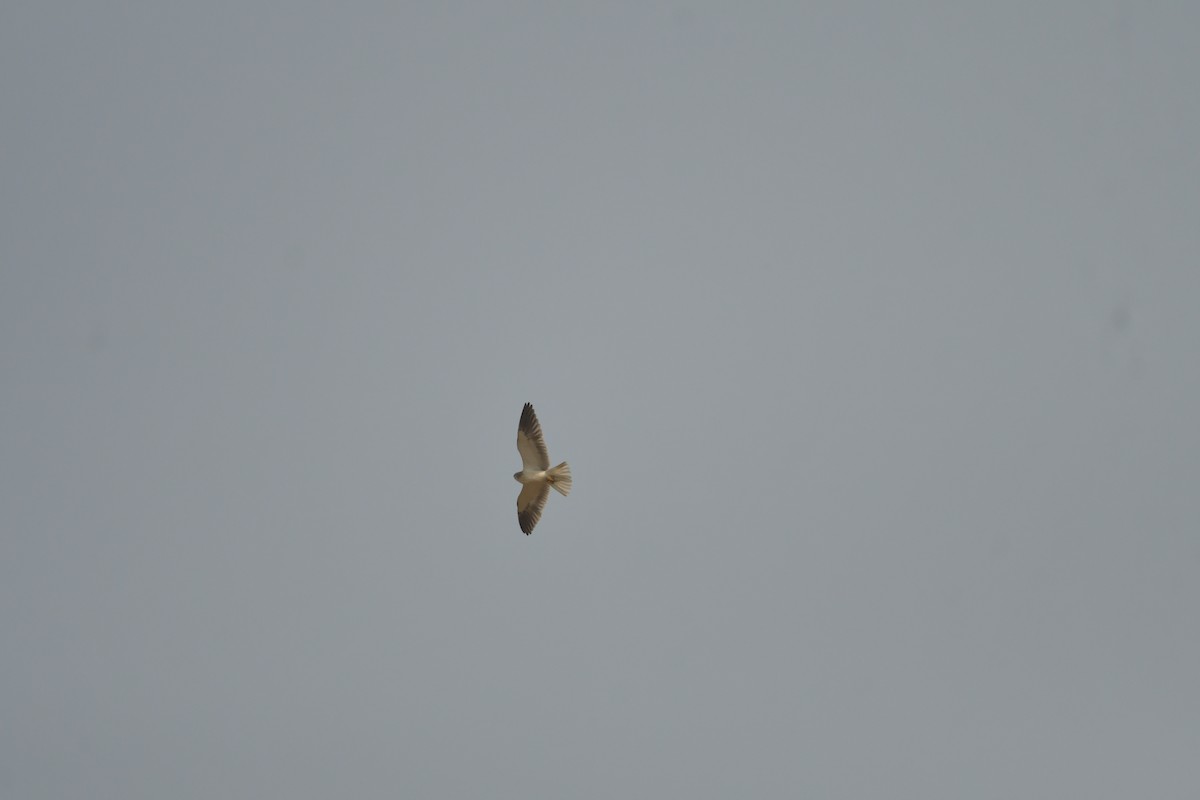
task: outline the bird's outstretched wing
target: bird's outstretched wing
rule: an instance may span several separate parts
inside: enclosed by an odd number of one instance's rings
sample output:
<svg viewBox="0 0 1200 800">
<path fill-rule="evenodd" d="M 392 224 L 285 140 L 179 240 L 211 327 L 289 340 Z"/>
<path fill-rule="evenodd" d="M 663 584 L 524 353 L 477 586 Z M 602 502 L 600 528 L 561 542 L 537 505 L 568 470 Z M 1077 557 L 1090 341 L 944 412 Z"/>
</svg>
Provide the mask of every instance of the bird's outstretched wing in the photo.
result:
<svg viewBox="0 0 1200 800">
<path fill-rule="evenodd" d="M 531 533 L 539 520 L 550 493 L 549 484 L 544 482 L 523 484 L 517 499 L 518 520 L 521 530 L 527 535 Z"/>
<path fill-rule="evenodd" d="M 548 454 L 539 423 L 531 403 L 525 403 L 520 419 L 517 438 L 517 446 L 522 459 L 523 465 L 526 470 L 546 470 L 550 465 Z"/>
</svg>

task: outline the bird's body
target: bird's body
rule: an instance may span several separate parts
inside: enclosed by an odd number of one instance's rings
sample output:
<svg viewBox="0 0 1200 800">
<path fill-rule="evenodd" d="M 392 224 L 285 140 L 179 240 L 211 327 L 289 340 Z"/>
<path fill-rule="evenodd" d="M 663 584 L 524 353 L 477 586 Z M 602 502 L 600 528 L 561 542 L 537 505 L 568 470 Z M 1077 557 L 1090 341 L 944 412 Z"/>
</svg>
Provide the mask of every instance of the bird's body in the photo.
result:
<svg viewBox="0 0 1200 800">
<path fill-rule="evenodd" d="M 514 474 L 514 479 L 523 485 L 517 499 L 518 520 L 523 533 L 530 534 L 540 518 L 552 487 L 566 497 L 572 488 L 572 479 L 569 466 L 565 461 L 551 469 L 547 450 L 538 420 L 531 404 L 525 403 L 518 426 L 517 445 L 523 464 L 522 470 Z"/>
<path fill-rule="evenodd" d="M 525 484 L 534 484 L 542 482 L 553 484 L 553 479 L 550 474 L 550 470 L 522 470 L 514 474 L 514 478 L 520 483 Z"/>
</svg>

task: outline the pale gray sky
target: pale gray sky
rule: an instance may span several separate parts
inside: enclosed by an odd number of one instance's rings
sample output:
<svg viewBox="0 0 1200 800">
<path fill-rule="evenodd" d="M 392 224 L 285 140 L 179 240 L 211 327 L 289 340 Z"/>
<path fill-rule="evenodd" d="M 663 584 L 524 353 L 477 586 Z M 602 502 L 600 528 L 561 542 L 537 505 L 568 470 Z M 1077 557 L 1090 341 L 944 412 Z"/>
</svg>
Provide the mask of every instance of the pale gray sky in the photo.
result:
<svg viewBox="0 0 1200 800">
<path fill-rule="evenodd" d="M 0 16 L 0 795 L 13 798 L 733 798 L 1194 798 L 1200 794 L 1200 424 L 1200 57 L 1200 7 L 1188 3 L 388 4 L 14 2 Z M 553 458 L 571 460 L 576 490 L 552 499 L 533 537 L 515 519 L 516 423 L 524 401 L 536 404 Z"/>
</svg>

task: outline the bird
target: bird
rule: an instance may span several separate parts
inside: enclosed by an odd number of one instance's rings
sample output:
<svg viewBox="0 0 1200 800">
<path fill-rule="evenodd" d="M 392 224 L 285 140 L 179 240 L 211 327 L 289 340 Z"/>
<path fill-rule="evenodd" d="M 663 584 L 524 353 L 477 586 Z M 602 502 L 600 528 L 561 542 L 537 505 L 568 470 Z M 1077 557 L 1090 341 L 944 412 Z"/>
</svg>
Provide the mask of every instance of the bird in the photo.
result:
<svg viewBox="0 0 1200 800">
<path fill-rule="evenodd" d="M 523 464 L 522 470 L 514 473 L 514 478 L 522 487 L 516 501 L 518 521 L 521 529 L 526 535 L 530 535 L 540 518 L 552 487 L 564 496 L 568 495 L 572 487 L 572 478 L 569 466 L 566 460 L 551 469 L 546 446 L 538 419 L 531 403 L 525 403 L 518 425 L 517 445 Z"/>
</svg>

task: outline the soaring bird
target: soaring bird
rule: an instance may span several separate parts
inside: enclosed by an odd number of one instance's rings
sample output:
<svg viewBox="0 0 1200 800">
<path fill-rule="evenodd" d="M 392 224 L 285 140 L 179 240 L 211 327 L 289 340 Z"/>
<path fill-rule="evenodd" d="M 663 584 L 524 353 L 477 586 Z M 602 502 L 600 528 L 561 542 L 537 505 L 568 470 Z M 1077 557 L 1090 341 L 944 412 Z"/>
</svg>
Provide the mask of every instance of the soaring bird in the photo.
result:
<svg viewBox="0 0 1200 800">
<path fill-rule="evenodd" d="M 572 479 L 569 466 L 565 461 L 551 469 L 546 446 L 538 419 L 531 404 L 525 403 L 518 426 L 517 445 L 523 464 L 523 469 L 512 476 L 523 485 L 517 499 L 517 513 L 521 530 L 527 535 L 531 533 L 539 520 L 552 487 L 564 496 L 568 495 L 572 487 Z"/>
</svg>

